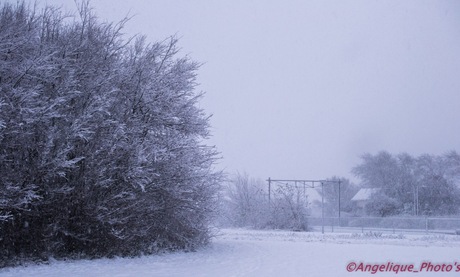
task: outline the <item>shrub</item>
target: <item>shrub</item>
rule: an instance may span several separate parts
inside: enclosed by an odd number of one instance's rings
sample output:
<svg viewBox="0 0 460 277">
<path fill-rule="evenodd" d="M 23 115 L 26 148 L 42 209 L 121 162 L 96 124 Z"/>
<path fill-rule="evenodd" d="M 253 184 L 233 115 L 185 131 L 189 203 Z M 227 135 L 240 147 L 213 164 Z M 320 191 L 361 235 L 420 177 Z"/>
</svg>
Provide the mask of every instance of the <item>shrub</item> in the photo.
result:
<svg viewBox="0 0 460 277">
<path fill-rule="evenodd" d="M 93 257 L 150 253 L 158 249 L 190 249 L 207 242 L 210 235 L 208 227 L 215 205 L 216 194 L 221 175 L 211 169 L 217 157 L 214 148 L 203 145 L 203 139 L 208 138 L 208 116 L 196 105 L 201 95 L 195 92 L 195 81 L 198 64 L 186 58 L 178 58 L 177 40 L 173 38 L 161 43 L 147 44 L 142 36 L 127 42 L 122 39 L 121 31 L 125 20 L 117 24 L 102 23 L 93 14 L 87 4 L 81 5 L 78 20 L 67 20 L 59 9 L 47 6 L 41 13 L 30 9 L 23 2 L 16 5 L 2 4 L 0 10 L 0 261 L 10 261 L 19 256 L 46 258 L 49 254 L 58 257 L 80 255 Z"/>
</svg>

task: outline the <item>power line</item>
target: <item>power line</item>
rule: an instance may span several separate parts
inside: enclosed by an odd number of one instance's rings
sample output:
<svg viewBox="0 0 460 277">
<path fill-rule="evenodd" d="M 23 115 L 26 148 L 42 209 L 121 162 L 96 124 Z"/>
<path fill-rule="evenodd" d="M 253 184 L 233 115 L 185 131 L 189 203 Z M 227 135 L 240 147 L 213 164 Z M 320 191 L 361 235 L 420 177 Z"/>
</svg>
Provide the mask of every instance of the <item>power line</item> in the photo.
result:
<svg viewBox="0 0 460 277">
<path fill-rule="evenodd" d="M 337 180 L 327 180 L 323 179 L 323 180 L 300 179 L 272 179 L 269 177 L 267 181 L 268 183 L 268 189 L 269 209 L 271 205 L 271 189 L 272 183 L 276 183 L 284 185 L 294 184 L 297 188 L 297 184 L 304 185 L 304 191 L 308 183 L 309 186 L 310 184 L 310 188 L 315 188 L 315 183 L 321 183 L 321 203 L 322 225 L 322 234 L 324 234 L 324 184 L 329 183 L 338 183 L 339 188 L 338 193 L 339 197 L 338 198 L 338 202 L 339 210 L 338 208 L 339 218 L 339 224 L 340 222 L 340 216 L 341 200 L 340 198 L 341 194 L 340 189 L 341 191 L 341 180 L 335 181 Z"/>
</svg>

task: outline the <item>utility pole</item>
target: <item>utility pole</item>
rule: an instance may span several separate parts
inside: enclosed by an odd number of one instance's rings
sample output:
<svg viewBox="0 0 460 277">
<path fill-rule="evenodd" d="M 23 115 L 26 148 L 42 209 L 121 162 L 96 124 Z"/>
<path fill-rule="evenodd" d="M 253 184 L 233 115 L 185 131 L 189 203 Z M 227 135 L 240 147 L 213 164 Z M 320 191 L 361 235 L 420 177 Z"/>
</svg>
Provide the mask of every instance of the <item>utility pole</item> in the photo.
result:
<svg viewBox="0 0 460 277">
<path fill-rule="evenodd" d="M 341 226 L 341 181 L 339 178 L 338 186 L 339 190 L 338 191 L 338 214 L 339 222 L 339 226 Z"/>
<path fill-rule="evenodd" d="M 419 187 L 417 184 L 416 189 L 416 201 L 417 199 L 416 204 L 416 216 L 420 215 L 419 214 Z"/>
<path fill-rule="evenodd" d="M 270 208 L 271 202 L 271 179 L 269 176 L 268 181 L 268 194 L 269 206 Z"/>
<path fill-rule="evenodd" d="M 322 198 L 321 202 L 322 214 L 322 234 L 324 234 L 324 185 L 322 181 L 321 184 L 321 192 Z"/>
</svg>

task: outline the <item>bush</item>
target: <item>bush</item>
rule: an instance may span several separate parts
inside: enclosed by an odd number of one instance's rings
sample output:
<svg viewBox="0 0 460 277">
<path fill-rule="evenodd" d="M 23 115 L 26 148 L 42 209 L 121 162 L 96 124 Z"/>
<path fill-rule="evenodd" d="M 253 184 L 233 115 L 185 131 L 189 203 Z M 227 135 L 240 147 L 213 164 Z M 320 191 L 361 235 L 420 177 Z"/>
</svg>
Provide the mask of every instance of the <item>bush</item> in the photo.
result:
<svg viewBox="0 0 460 277">
<path fill-rule="evenodd" d="M 373 216 L 377 216 L 382 217 L 388 216 L 395 215 L 400 213 L 400 210 L 398 208 L 398 203 L 395 199 L 391 198 L 384 194 L 374 194 L 373 196 L 372 194 L 370 201 L 366 204 L 364 209 L 365 209 L 366 214 Z"/>
<path fill-rule="evenodd" d="M 307 199 L 300 189 L 293 187 L 279 187 L 272 193 L 270 201 L 263 181 L 252 179 L 246 174 L 236 174 L 227 185 L 222 195 L 221 216 L 219 222 L 221 226 L 234 227 L 247 227 L 259 229 L 269 228 L 274 229 L 308 230 L 307 224 L 308 204 Z"/>
<path fill-rule="evenodd" d="M 272 228 L 279 229 L 290 229 L 298 231 L 307 231 L 308 229 L 307 223 L 308 207 L 307 197 L 302 192 L 299 188 L 291 186 L 287 186 L 283 187 L 280 187 L 275 191 L 272 203 L 270 208 L 271 215 L 270 220 L 268 225 Z"/>
<path fill-rule="evenodd" d="M 208 118 L 196 104 L 200 97 L 195 91 L 195 80 L 198 64 L 186 58 L 177 58 L 177 40 L 173 38 L 166 42 L 149 44 L 141 37 L 134 39 L 133 43 L 124 41 L 120 32 L 125 21 L 116 24 L 102 23 L 93 15 L 87 4 L 81 6 L 78 19 L 70 22 L 59 9 L 47 7 L 40 13 L 27 7 L 24 2 L 13 6 L 6 3 L 0 7 L 0 258 L 4 265 L 18 257 L 27 257 L 44 259 L 50 255 L 61 257 L 76 255 L 93 257 L 150 253 L 160 249 L 191 249 L 207 242 L 210 236 L 208 225 L 216 205 L 215 200 L 221 173 L 211 170 L 217 156 L 214 148 L 203 145 L 202 140 L 208 137 Z"/>
</svg>

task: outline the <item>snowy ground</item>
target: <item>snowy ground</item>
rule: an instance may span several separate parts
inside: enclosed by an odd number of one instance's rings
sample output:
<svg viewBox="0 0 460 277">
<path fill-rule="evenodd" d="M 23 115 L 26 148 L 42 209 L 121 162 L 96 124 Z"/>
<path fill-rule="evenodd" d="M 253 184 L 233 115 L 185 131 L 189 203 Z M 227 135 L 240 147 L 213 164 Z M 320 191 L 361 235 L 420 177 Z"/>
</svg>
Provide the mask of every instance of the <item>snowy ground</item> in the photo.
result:
<svg viewBox="0 0 460 277">
<path fill-rule="evenodd" d="M 285 277 L 298 276 L 396 276 L 395 272 L 378 272 L 374 274 L 370 272 L 347 272 L 347 265 L 351 262 L 370 264 L 383 264 L 392 271 L 398 264 L 413 265 L 415 270 L 419 270 L 422 263 L 431 262 L 431 272 L 407 273 L 398 272 L 397 276 L 460 276 L 460 256 L 460 236 L 442 235 L 398 235 L 374 233 L 360 234 L 328 234 L 279 231 L 223 230 L 211 245 L 196 252 L 168 254 L 129 259 L 104 259 L 88 261 L 55 261 L 48 265 L 35 265 L 24 267 L 0 269 L 0 276 L 281 276 Z M 434 272 L 438 264 L 452 265 L 450 272 Z"/>
</svg>

